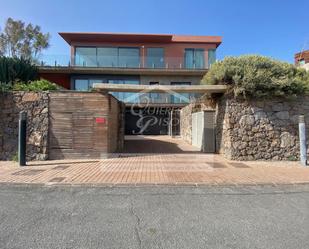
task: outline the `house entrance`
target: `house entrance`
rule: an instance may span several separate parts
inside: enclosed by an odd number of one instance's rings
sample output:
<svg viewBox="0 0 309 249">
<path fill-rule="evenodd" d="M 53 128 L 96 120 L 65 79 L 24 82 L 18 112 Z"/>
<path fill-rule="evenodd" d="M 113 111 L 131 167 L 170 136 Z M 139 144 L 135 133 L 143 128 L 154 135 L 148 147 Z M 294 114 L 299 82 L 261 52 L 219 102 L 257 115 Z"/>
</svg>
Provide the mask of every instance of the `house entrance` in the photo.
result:
<svg viewBox="0 0 309 249">
<path fill-rule="evenodd" d="M 180 109 L 173 107 L 153 107 L 127 107 L 125 111 L 125 135 L 161 135 L 180 136 Z"/>
</svg>

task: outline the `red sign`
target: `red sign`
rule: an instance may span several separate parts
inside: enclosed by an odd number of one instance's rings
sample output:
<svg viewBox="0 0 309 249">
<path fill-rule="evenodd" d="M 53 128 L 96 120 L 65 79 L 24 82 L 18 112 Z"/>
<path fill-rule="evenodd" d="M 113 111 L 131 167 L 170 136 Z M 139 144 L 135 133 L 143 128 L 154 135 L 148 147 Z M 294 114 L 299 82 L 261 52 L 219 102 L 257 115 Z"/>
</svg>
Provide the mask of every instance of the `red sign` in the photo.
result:
<svg viewBox="0 0 309 249">
<path fill-rule="evenodd" d="M 102 117 L 98 117 L 95 119 L 96 123 L 98 123 L 105 124 L 106 120 L 106 119 Z"/>
</svg>

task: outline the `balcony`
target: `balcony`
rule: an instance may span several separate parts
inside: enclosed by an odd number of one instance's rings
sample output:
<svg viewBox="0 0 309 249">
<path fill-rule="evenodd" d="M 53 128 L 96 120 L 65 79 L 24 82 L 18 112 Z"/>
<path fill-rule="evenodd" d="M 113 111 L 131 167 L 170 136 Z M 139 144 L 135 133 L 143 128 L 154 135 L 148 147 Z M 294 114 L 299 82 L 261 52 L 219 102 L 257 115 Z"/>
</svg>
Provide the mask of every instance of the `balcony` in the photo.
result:
<svg viewBox="0 0 309 249">
<path fill-rule="evenodd" d="M 107 56 L 86 56 L 82 57 L 80 56 L 58 55 L 45 55 L 36 60 L 36 64 L 41 68 L 77 68 L 82 69 L 82 68 L 91 70 L 92 69 L 118 69 L 125 70 L 134 69 L 132 70 L 140 69 L 160 71 L 169 70 L 204 71 L 208 69 L 208 63 L 203 60 L 197 61 L 185 59 L 184 57 L 173 57 L 157 58 L 153 58 L 130 56 L 126 56 L 120 59 Z"/>
</svg>

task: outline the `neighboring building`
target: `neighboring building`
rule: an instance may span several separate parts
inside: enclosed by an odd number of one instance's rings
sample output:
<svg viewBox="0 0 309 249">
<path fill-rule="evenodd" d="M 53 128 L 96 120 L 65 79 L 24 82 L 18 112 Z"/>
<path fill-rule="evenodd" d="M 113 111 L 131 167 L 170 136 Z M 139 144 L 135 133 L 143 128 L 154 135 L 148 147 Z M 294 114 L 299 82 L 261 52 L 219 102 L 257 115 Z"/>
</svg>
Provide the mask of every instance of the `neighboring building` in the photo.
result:
<svg viewBox="0 0 309 249">
<path fill-rule="evenodd" d="M 307 70 L 309 70 L 309 50 L 306 50 L 295 54 L 294 58 L 295 60 L 295 65 L 306 69 Z"/>
<path fill-rule="evenodd" d="M 186 36 L 182 35 L 138 34 L 94 33 L 59 33 L 62 38 L 71 46 L 71 54 L 67 61 L 63 63 L 63 58 L 55 58 L 52 63 L 43 62 L 39 70 L 41 77 L 56 83 L 68 89 L 82 91 L 88 91 L 94 83 L 134 84 L 153 85 L 159 84 L 166 85 L 198 85 L 208 69 L 216 60 L 216 50 L 221 43 L 222 39 L 218 36 Z M 151 104 L 165 108 L 178 106 L 179 108 L 188 103 L 193 94 L 172 95 L 164 93 L 147 93 L 148 100 Z M 117 99 L 126 103 L 128 107 L 133 103 L 138 102 L 143 102 L 142 97 L 133 95 L 133 93 L 118 92 L 113 94 Z M 136 126 L 136 118 L 127 111 L 126 118 L 126 126 L 127 134 L 131 134 Z M 145 134 L 169 134 L 168 127 L 157 126 L 153 126 L 151 130 L 146 131 Z M 179 130 L 178 126 L 175 130 Z"/>
</svg>

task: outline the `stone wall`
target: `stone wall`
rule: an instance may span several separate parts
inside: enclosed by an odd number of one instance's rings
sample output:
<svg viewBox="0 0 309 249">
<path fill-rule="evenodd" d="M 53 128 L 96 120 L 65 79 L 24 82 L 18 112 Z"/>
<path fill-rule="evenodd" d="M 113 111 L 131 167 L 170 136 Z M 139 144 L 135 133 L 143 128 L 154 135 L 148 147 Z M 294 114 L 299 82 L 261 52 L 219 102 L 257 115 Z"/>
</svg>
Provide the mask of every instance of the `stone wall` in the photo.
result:
<svg viewBox="0 0 309 249">
<path fill-rule="evenodd" d="M 225 99 L 220 101 L 218 105 L 218 112 L 217 143 L 220 150 L 227 158 L 241 160 L 295 160 L 299 158 L 298 116 L 304 114 L 306 118 L 307 128 L 307 135 L 309 130 L 309 97 L 304 97 L 295 100 L 249 101 L 237 101 L 233 99 Z"/>
<path fill-rule="evenodd" d="M 194 102 L 193 102 L 181 109 L 180 114 L 180 132 L 182 139 L 191 144 L 192 142 L 192 113 L 207 110 L 215 110 L 216 108 L 216 104 L 213 100 L 209 99 L 204 96 L 201 97 Z"/>
<path fill-rule="evenodd" d="M 18 143 L 18 127 L 19 111 L 26 111 L 28 116 L 27 129 L 27 160 L 45 160 L 48 155 L 48 108 L 49 104 L 48 97 L 48 93 L 44 92 L 37 93 L 33 92 L 11 92 L 7 93 L 0 93 L 0 106 L 1 110 L 0 115 L 0 160 L 10 160 L 17 157 Z"/>
<path fill-rule="evenodd" d="M 222 154 L 227 158 L 235 160 L 295 160 L 299 158 L 298 115 L 304 114 L 306 118 L 307 128 L 307 138 L 309 144 L 309 97 L 303 97 L 292 100 L 247 101 L 241 101 L 233 99 L 220 99 L 216 104 L 216 151 Z M 181 119 L 182 126 L 181 131 L 182 137 L 187 141 L 191 142 L 190 113 L 197 111 L 204 110 L 212 106 L 208 104 L 201 105 L 191 104 L 182 110 L 183 115 Z"/>
<path fill-rule="evenodd" d="M 99 158 L 107 153 L 120 151 L 123 147 L 124 129 L 123 104 L 116 100 L 113 96 L 105 94 L 89 92 L 63 91 L 55 92 L 12 92 L 0 94 L 0 160 L 10 160 L 17 158 L 18 142 L 18 120 L 20 111 L 26 111 L 28 116 L 27 123 L 27 160 L 33 160 L 87 158 Z"/>
</svg>

